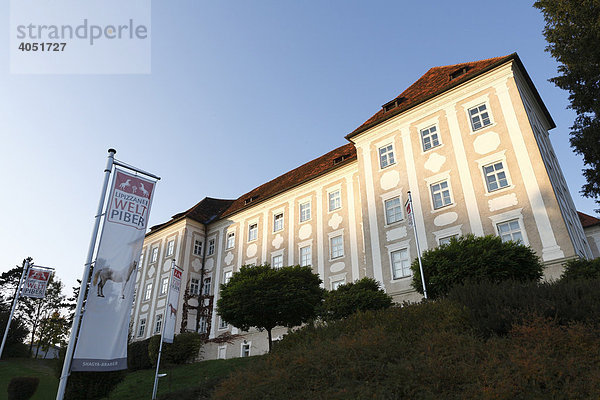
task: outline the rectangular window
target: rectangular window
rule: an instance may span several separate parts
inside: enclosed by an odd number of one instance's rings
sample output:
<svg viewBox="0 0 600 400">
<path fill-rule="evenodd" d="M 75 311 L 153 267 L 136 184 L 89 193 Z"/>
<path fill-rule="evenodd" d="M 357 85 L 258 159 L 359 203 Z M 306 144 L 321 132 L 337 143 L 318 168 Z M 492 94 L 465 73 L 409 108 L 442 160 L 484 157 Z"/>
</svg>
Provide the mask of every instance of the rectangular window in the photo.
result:
<svg viewBox="0 0 600 400">
<path fill-rule="evenodd" d="M 169 277 L 166 277 L 162 279 L 161 284 L 160 294 L 163 295 L 167 293 L 169 281 Z"/>
<path fill-rule="evenodd" d="M 431 192 L 433 201 L 434 209 L 438 209 L 448 205 L 452 204 L 452 200 L 451 198 L 449 186 L 447 181 L 442 181 L 431 185 Z"/>
<path fill-rule="evenodd" d="M 152 290 L 152 283 L 148 283 L 146 286 L 146 288 L 144 296 L 144 300 L 146 301 L 150 299 L 151 298 Z"/>
<path fill-rule="evenodd" d="M 190 282 L 190 294 L 193 295 L 197 295 L 200 293 L 199 280 L 200 279 L 192 278 Z"/>
<path fill-rule="evenodd" d="M 198 333 L 206 333 L 207 331 L 207 320 L 206 316 L 200 316 L 198 323 Z"/>
<path fill-rule="evenodd" d="M 226 345 L 222 346 L 219 346 L 218 349 L 218 359 L 226 359 Z"/>
<path fill-rule="evenodd" d="M 272 266 L 275 268 L 281 268 L 283 265 L 283 256 L 281 255 L 277 255 L 272 257 Z"/>
<path fill-rule="evenodd" d="M 194 248 L 193 253 L 200 256 L 202 255 L 202 252 L 203 242 L 199 240 L 195 240 L 194 244 Z"/>
<path fill-rule="evenodd" d="M 439 137 L 438 135 L 437 128 L 435 125 L 421 130 L 421 137 L 422 141 L 423 151 L 429 150 L 440 145 Z"/>
<path fill-rule="evenodd" d="M 329 211 L 332 211 L 341 208 L 341 199 L 340 190 L 336 190 L 336 191 L 331 192 L 328 194 L 329 202 Z"/>
<path fill-rule="evenodd" d="M 283 213 L 279 213 L 274 216 L 274 222 L 273 231 L 276 232 L 282 230 L 284 226 L 284 217 Z"/>
<path fill-rule="evenodd" d="M 501 238 L 503 242 L 513 241 L 515 242 L 519 242 L 523 243 L 523 237 L 518 219 L 511 220 L 497 224 L 498 233 Z"/>
<path fill-rule="evenodd" d="M 249 343 L 242 343 L 241 348 L 241 357 L 249 357 L 250 355 L 251 344 Z"/>
<path fill-rule="evenodd" d="M 331 282 L 331 290 L 337 290 L 341 285 L 345 284 L 345 279 L 339 279 L 341 280 L 336 280 Z"/>
<path fill-rule="evenodd" d="M 408 257 L 408 249 L 402 249 L 395 251 L 391 252 L 392 269 L 393 279 L 397 279 L 406 277 L 411 276 L 410 261 Z"/>
<path fill-rule="evenodd" d="M 395 197 L 385 201 L 385 208 L 386 224 L 391 224 L 402 220 L 403 216 L 402 205 L 399 197 Z"/>
<path fill-rule="evenodd" d="M 487 187 L 488 192 L 490 192 L 509 186 L 509 185 L 505 170 L 502 162 L 501 161 L 483 167 L 483 170 Z"/>
<path fill-rule="evenodd" d="M 226 329 L 228 328 L 228 324 L 223 320 L 221 316 L 219 316 L 219 320 L 218 329 Z"/>
<path fill-rule="evenodd" d="M 310 202 L 307 202 L 300 204 L 300 222 L 302 222 L 307 221 L 311 219 L 311 204 Z"/>
<path fill-rule="evenodd" d="M 248 241 L 252 241 L 257 239 L 258 229 L 258 227 L 256 223 L 249 225 L 248 237 Z"/>
<path fill-rule="evenodd" d="M 395 160 L 394 155 L 393 148 L 392 144 L 389 144 L 389 145 L 379 148 L 379 154 L 380 166 L 382 169 L 394 164 L 395 164 Z"/>
<path fill-rule="evenodd" d="M 168 242 L 167 247 L 167 256 L 169 256 L 173 255 L 174 249 L 174 240 L 172 240 Z"/>
<path fill-rule="evenodd" d="M 341 235 L 339 236 L 331 237 L 330 239 L 330 243 L 331 259 L 333 259 L 343 257 L 344 253 L 343 240 L 343 236 Z"/>
<path fill-rule="evenodd" d="M 215 239 L 211 239 L 209 240 L 208 249 L 208 254 L 206 255 L 210 256 L 214 254 L 215 248 Z"/>
<path fill-rule="evenodd" d="M 235 232 L 229 232 L 227 235 L 226 249 L 229 249 L 234 247 L 235 243 Z"/>
<path fill-rule="evenodd" d="M 224 273 L 224 283 L 227 284 L 231 278 L 233 273 L 232 271 L 228 271 Z"/>
<path fill-rule="evenodd" d="M 154 248 L 153 250 L 152 248 L 151 261 L 149 262 L 153 263 L 157 261 L 158 257 L 158 248 Z"/>
<path fill-rule="evenodd" d="M 210 295 L 211 291 L 211 287 L 212 281 L 211 277 L 208 277 L 204 279 L 204 282 L 202 291 L 203 295 Z"/>
<path fill-rule="evenodd" d="M 311 246 L 306 246 L 301 248 L 300 249 L 300 265 L 303 266 L 308 266 L 312 264 Z"/>
<path fill-rule="evenodd" d="M 449 244 L 452 238 L 458 238 L 458 234 L 454 234 L 456 235 L 453 235 L 445 237 L 439 239 L 439 245 Z"/>
<path fill-rule="evenodd" d="M 138 334 L 139 337 L 143 336 L 145 332 L 146 322 L 146 318 L 141 318 L 139 323 Z"/>
<path fill-rule="evenodd" d="M 163 315 L 161 314 L 157 314 L 156 317 L 155 332 L 153 333 L 157 334 L 161 332 L 162 325 L 162 321 Z"/>
<path fill-rule="evenodd" d="M 471 123 L 472 129 L 474 131 L 478 130 L 486 126 L 491 125 L 491 120 L 485 103 L 478 106 L 470 109 L 469 108 L 468 112 Z"/>
</svg>

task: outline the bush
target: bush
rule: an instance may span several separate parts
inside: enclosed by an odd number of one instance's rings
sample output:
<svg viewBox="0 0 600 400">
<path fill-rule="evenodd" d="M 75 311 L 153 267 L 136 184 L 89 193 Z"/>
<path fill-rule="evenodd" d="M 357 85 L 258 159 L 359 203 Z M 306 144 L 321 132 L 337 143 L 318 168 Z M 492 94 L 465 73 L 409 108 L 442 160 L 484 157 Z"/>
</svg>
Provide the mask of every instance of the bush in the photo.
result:
<svg viewBox="0 0 600 400">
<path fill-rule="evenodd" d="M 72 372 L 69 376 L 65 393 L 65 399 L 70 400 L 94 400 L 101 399 L 108 396 L 111 391 L 122 381 L 126 378 L 126 370 L 119 371 L 99 372 Z"/>
<path fill-rule="evenodd" d="M 145 340 L 132 342 L 128 344 L 128 370 L 133 371 L 144 369 L 148 369 L 152 368 L 152 364 L 149 357 L 148 348 L 149 343 L 150 339 Z"/>
<path fill-rule="evenodd" d="M 465 306 L 469 314 L 472 326 L 483 336 L 488 337 L 495 335 L 506 335 L 511 329 L 513 325 L 521 323 L 532 315 L 536 315 L 555 320 L 557 324 L 568 325 L 573 322 L 590 323 L 600 326 L 600 280 L 569 280 L 554 282 L 518 282 L 510 281 L 498 283 L 483 282 L 460 285 L 453 288 L 448 295 L 448 299 Z"/>
<path fill-rule="evenodd" d="M 203 342 L 202 335 L 192 332 L 188 332 L 175 335 L 173 344 L 163 343 L 161 361 L 161 366 L 163 363 L 172 364 L 184 364 L 192 361 L 199 355 Z M 160 343 L 160 335 L 155 335 L 149 339 L 148 350 L 149 358 L 152 365 L 155 366 L 157 362 L 158 354 Z"/>
<path fill-rule="evenodd" d="M 355 282 L 341 285 L 335 290 L 326 292 L 324 301 L 319 312 L 321 318 L 328 321 L 345 318 L 358 311 L 362 311 L 384 309 L 389 307 L 393 304 L 392 299 L 380 286 L 378 282 L 371 278 L 366 277 Z"/>
<path fill-rule="evenodd" d="M 581 259 L 573 259 L 566 263 L 564 271 L 560 278 L 565 280 L 572 279 L 596 279 L 600 278 L 600 257 L 593 260 Z"/>
<path fill-rule="evenodd" d="M 28 346 L 23 343 L 29 331 L 21 319 L 16 316 L 12 319 L 4 349 L 1 357 L 4 359 L 11 357 L 30 357 Z M 2 335 L 3 333 L 9 318 L 11 303 L 0 303 L 0 327 L 2 327 Z"/>
<path fill-rule="evenodd" d="M 28 400 L 34 395 L 39 384 L 39 378 L 33 377 L 15 377 L 10 380 L 7 390 L 8 394 L 8 400 Z"/>
<path fill-rule="evenodd" d="M 532 249 L 512 241 L 504 242 L 497 236 L 476 237 L 472 235 L 466 235 L 457 239 L 453 238 L 450 243 L 425 251 L 422 256 L 422 261 L 428 296 L 433 299 L 445 295 L 455 285 L 471 281 L 484 281 L 499 282 L 508 280 L 525 281 L 538 281 L 542 275 L 543 267 L 538 257 Z M 418 292 L 423 293 L 418 259 L 415 259 L 411 266 L 413 273 L 412 285 Z"/>
</svg>

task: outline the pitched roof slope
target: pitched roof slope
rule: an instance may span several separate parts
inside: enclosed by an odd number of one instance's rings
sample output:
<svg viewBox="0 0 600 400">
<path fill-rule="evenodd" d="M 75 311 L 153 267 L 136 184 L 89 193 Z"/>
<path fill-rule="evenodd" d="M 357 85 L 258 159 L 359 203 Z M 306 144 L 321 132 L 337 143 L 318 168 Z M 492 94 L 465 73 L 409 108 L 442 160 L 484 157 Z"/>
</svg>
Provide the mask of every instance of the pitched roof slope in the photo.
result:
<svg viewBox="0 0 600 400">
<path fill-rule="evenodd" d="M 185 218 L 190 218 L 199 222 L 206 224 L 218 218 L 220 214 L 232 204 L 235 200 L 220 199 L 205 197 L 204 199 L 186 211 L 173 215 L 170 221 L 151 227 L 149 234 L 173 224 Z"/>
<path fill-rule="evenodd" d="M 350 143 L 331 151 L 326 154 L 280 176 L 262 185 L 243 195 L 233 202 L 230 207 L 225 210 L 221 216 L 221 218 L 231 215 L 246 208 L 253 206 L 257 203 L 265 200 L 301 184 L 309 181 L 323 174 L 348 163 L 356 159 L 356 151 L 354 144 Z"/>
<path fill-rule="evenodd" d="M 594 217 L 581 212 L 577 211 L 577 213 L 581 222 L 583 227 L 585 228 L 597 225 L 600 225 L 600 219 Z"/>
<path fill-rule="evenodd" d="M 535 97 L 542 105 L 542 109 L 553 127 L 553 122 L 539 95 L 516 53 L 505 56 L 458 64 L 435 67 L 429 70 L 414 83 L 393 100 L 387 103 L 375 114 L 346 137 L 348 139 L 380 123 L 405 111 L 473 78 L 501 65 L 510 60 L 515 60 L 519 66 Z M 386 109 L 386 105 L 397 106 Z"/>
</svg>

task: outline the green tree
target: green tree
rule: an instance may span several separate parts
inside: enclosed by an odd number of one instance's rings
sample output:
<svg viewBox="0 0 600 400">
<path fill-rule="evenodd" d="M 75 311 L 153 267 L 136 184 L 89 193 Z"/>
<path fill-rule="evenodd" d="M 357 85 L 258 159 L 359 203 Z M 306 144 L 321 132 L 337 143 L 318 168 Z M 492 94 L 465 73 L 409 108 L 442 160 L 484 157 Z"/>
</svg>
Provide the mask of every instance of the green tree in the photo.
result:
<svg viewBox="0 0 600 400">
<path fill-rule="evenodd" d="M 15 357 L 27 357 L 28 353 L 27 346 L 23 343 L 28 333 L 28 330 L 23 322 L 19 317 L 15 316 L 12 320 L 4 350 L 3 349 L 2 358 Z M 0 303 L 0 335 L 4 334 L 10 311 L 11 303 Z"/>
<path fill-rule="evenodd" d="M 561 276 L 561 279 L 596 279 L 600 278 L 600 258 L 597 258 L 593 260 L 581 259 L 577 259 L 571 260 L 566 263 L 564 272 Z"/>
<path fill-rule="evenodd" d="M 381 287 L 379 283 L 373 279 L 368 277 L 364 277 L 358 281 L 341 285 L 336 290 L 325 292 L 325 299 L 321 307 L 320 316 L 327 321 L 341 319 L 345 318 L 358 311 L 376 310 L 388 308 L 393 304 L 392 299 Z"/>
<path fill-rule="evenodd" d="M 251 327 L 267 331 L 270 351 L 272 346 L 272 329 L 278 326 L 294 327 L 308 321 L 316 316 L 317 309 L 323 298 L 323 290 L 320 286 L 321 281 L 318 275 L 313 273 L 310 267 L 292 266 L 275 269 L 266 264 L 257 266 L 242 266 L 239 272 L 233 274 L 228 283 L 220 285 L 220 297 L 217 303 L 217 312 L 225 321 L 243 330 L 247 330 Z"/>
<path fill-rule="evenodd" d="M 600 204 L 600 53 L 600 0 L 538 0 L 533 5 L 542 11 L 546 23 L 543 33 L 549 45 L 545 48 L 560 64 L 558 68 L 559 76 L 550 79 L 556 86 L 569 92 L 570 107 L 576 112 L 577 116 L 571 130 L 570 142 L 576 153 L 582 155 L 586 166 L 583 172 L 587 182 L 581 190 L 586 197 L 596 198 L 596 203 Z"/>
<path fill-rule="evenodd" d="M 447 244 L 425 251 L 422 256 L 423 267 L 428 296 L 433 299 L 445 295 L 453 286 L 470 281 L 482 281 L 499 282 L 507 280 L 525 281 L 538 280 L 542 277 L 543 266 L 538 257 L 532 249 L 517 242 L 504 242 L 497 236 L 476 237 L 472 234 L 456 238 L 454 238 Z M 418 259 L 415 259 L 411 266 L 413 273 L 412 287 L 423 294 Z"/>
</svg>

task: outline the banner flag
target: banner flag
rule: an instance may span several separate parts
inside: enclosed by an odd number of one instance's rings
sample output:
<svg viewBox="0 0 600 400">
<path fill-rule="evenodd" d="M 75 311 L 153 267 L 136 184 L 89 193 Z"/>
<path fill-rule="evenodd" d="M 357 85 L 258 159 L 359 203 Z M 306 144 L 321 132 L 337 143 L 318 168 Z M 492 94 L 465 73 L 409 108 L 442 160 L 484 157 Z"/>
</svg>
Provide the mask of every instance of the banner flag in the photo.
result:
<svg viewBox="0 0 600 400">
<path fill-rule="evenodd" d="M 407 213 L 408 224 L 409 226 L 413 226 L 414 222 L 412 208 L 412 203 L 409 198 L 409 200 L 406 201 L 405 206 Z"/>
<path fill-rule="evenodd" d="M 45 297 L 47 285 L 51 275 L 52 271 L 48 269 L 37 268 L 31 266 L 24 281 L 21 294 L 24 296 L 35 298 L 43 298 Z"/>
<path fill-rule="evenodd" d="M 175 266 L 172 270 L 172 274 L 170 283 L 167 308 L 166 310 L 165 323 L 163 335 L 163 341 L 167 343 L 173 343 L 176 322 L 177 310 L 179 299 L 182 274 L 182 270 Z"/>
<path fill-rule="evenodd" d="M 91 277 L 91 281 L 71 367 L 72 371 L 105 371 L 127 369 L 127 339 L 135 286 L 137 266 L 140 257 L 155 186 L 155 182 L 115 168 L 97 253 Z"/>
</svg>

